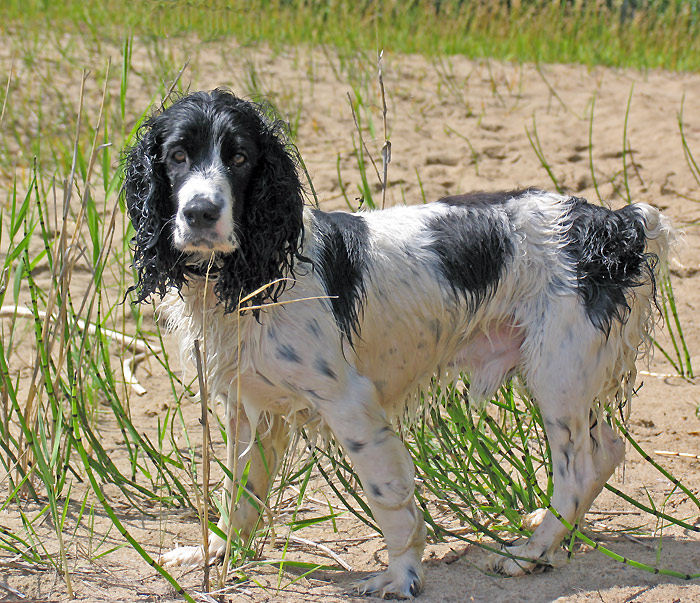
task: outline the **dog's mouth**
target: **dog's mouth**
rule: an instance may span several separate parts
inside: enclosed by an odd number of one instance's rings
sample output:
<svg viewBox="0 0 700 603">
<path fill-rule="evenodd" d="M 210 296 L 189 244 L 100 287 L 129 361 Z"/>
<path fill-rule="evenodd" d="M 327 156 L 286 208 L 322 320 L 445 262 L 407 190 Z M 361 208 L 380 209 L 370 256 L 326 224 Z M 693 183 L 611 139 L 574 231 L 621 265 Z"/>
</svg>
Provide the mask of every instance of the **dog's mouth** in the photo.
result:
<svg viewBox="0 0 700 603">
<path fill-rule="evenodd" d="M 181 251 L 190 254 L 210 257 L 212 253 L 221 254 L 232 253 L 236 248 L 235 242 L 229 237 L 223 237 L 214 231 L 204 232 L 186 230 L 185 232 L 179 231 L 175 239 L 175 246 Z"/>
<path fill-rule="evenodd" d="M 225 264 L 223 254 L 214 250 L 207 252 L 199 251 L 189 252 L 191 251 L 184 252 L 184 263 L 188 271 L 193 274 L 203 276 L 207 274 L 216 279 L 216 277 Z"/>
</svg>

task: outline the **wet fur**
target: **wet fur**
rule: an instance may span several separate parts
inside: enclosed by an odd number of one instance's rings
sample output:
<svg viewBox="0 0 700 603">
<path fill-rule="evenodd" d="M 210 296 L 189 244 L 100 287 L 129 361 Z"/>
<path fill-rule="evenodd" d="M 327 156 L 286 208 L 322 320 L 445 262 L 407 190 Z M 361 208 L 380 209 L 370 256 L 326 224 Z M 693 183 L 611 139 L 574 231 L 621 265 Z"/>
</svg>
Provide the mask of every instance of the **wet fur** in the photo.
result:
<svg viewBox="0 0 700 603">
<path fill-rule="evenodd" d="M 357 584 L 361 593 L 414 597 L 422 587 L 425 525 L 413 497 L 414 468 L 408 452 L 394 431 L 395 423 L 435 377 L 444 381 L 464 371 L 470 376 L 469 397 L 476 403 L 486 402 L 509 376 L 519 376 L 540 407 L 551 450 L 554 473 L 553 505 L 571 524 L 583 515 L 623 457 L 625 447 L 597 409 L 617 407 L 631 395 L 637 357 L 648 343 L 654 320 L 656 283 L 674 233 L 666 218 L 648 204 L 631 205 L 615 212 L 579 199 L 531 189 L 450 197 L 431 204 L 352 214 L 304 209 L 293 149 L 282 139 L 280 126 L 267 119 L 260 107 L 220 90 L 186 96 L 144 124 L 126 160 L 124 194 L 134 229 L 134 264 L 139 278 L 135 290 L 139 302 L 158 295 L 165 320 L 179 334 L 184 355 L 190 355 L 195 339 L 206 343 L 209 391 L 224 402 L 228 435 L 228 468 L 234 465 L 234 433 L 239 432 L 239 472 L 250 461 L 247 490 L 231 520 L 241 539 L 249 536 L 259 518 L 254 500 L 264 497 L 288 444 L 290 426 L 316 424 L 329 431 L 351 458 L 388 548 L 388 569 Z M 549 511 L 528 542 L 511 550 L 531 563 L 496 556 L 491 567 L 511 576 L 530 571 L 552 554 L 567 531 Z M 202 562 L 201 546 L 177 548 L 160 559 L 167 566 Z M 238 301 L 254 294 L 247 304 L 284 303 L 237 314 Z M 209 555 L 220 559 L 226 543 L 212 534 Z M 186 149 L 187 162 L 174 163 L 170 148 Z M 210 264 L 213 285 L 205 292 L 203 270 Z M 288 279 L 255 294 L 257 288 L 278 278 Z M 244 413 L 236 426 L 237 390 Z M 193 186 L 213 174 L 212 186 Z"/>
</svg>

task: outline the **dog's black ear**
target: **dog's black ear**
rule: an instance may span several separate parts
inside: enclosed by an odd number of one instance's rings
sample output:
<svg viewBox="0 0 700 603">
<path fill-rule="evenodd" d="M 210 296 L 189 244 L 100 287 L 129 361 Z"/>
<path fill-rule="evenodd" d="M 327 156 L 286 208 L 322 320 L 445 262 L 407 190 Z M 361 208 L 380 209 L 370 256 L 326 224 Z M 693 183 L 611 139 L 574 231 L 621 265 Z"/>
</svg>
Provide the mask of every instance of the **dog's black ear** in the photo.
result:
<svg viewBox="0 0 700 603">
<path fill-rule="evenodd" d="M 239 300 L 230 298 L 231 292 L 247 294 L 282 277 L 293 277 L 295 261 L 301 259 L 300 250 L 303 231 L 303 189 L 298 175 L 297 152 L 287 141 L 284 123 L 265 118 L 259 106 L 243 101 L 248 111 L 254 111 L 259 130 L 258 135 L 259 159 L 243 202 L 240 218 L 240 249 L 235 261 L 228 263 L 223 270 L 217 286 L 219 297 L 225 303 L 227 312 L 233 310 Z M 269 300 L 275 301 L 289 282 L 281 281 L 256 296 L 250 303 L 256 306 Z"/>
<path fill-rule="evenodd" d="M 134 252 L 133 266 L 138 276 L 137 284 L 128 290 L 137 292 L 137 301 L 142 302 L 155 293 L 162 298 L 170 286 L 180 287 L 184 281 L 183 268 L 177 261 L 176 253 L 169 241 L 169 226 L 173 213 L 170 184 L 162 162 L 160 149 L 162 136 L 159 125 L 160 116 L 156 115 L 145 122 L 138 131 L 135 144 L 126 152 L 124 167 L 124 183 L 122 189 L 128 214 L 135 231 L 132 241 Z"/>
</svg>

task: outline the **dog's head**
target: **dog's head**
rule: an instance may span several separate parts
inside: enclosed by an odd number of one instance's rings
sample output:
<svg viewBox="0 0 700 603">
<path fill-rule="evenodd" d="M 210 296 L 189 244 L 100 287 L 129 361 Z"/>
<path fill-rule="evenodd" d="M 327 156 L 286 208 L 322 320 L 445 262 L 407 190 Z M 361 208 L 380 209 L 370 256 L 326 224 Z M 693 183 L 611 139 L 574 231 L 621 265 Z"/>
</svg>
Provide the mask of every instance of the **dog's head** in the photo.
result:
<svg viewBox="0 0 700 603">
<path fill-rule="evenodd" d="M 138 300 L 143 301 L 154 293 L 163 296 L 172 286 L 179 289 L 191 279 L 200 277 L 211 264 L 213 268 L 214 291 L 227 311 L 235 309 L 239 299 L 266 284 L 292 273 L 301 242 L 303 201 L 294 153 L 284 141 L 282 123 L 267 119 L 263 107 L 238 98 L 226 90 L 218 89 L 211 92 L 199 92 L 184 96 L 168 108 L 147 120 L 138 132 L 137 139 L 126 155 L 123 191 L 129 216 L 136 232 L 134 239 L 134 266 L 138 273 Z M 284 287 L 284 280 L 276 286 L 268 288 L 251 301 L 257 304 L 277 297 Z"/>
</svg>

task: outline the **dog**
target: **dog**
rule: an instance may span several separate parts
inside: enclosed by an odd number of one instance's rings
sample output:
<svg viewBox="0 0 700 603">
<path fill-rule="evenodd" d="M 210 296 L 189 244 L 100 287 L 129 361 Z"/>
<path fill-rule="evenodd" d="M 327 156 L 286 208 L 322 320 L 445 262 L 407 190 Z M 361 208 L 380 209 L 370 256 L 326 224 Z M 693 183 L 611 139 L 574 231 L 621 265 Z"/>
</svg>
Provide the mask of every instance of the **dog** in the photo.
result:
<svg viewBox="0 0 700 603">
<path fill-rule="evenodd" d="M 578 198 L 533 189 L 446 197 L 433 203 L 354 213 L 321 211 L 306 206 L 296 152 L 287 141 L 280 122 L 266 116 L 265 108 L 220 89 L 186 95 L 146 121 L 125 156 L 124 198 L 134 230 L 135 297 L 139 302 L 157 296 L 169 327 L 179 334 L 183 351 L 189 355 L 196 340 L 202 341 L 209 392 L 224 402 L 228 440 L 227 467 L 238 474 L 225 479 L 224 507 L 247 466 L 246 491 L 230 519 L 237 535 L 245 540 L 259 521 L 259 509 L 287 447 L 293 426 L 317 421 L 345 451 L 353 465 L 388 549 L 388 569 L 357 584 L 360 593 L 408 598 L 421 592 L 426 527 L 414 500 L 414 464 L 394 428 L 407 406 L 435 380 L 449 380 L 463 372 L 469 377 L 468 396 L 475 405 L 489 401 L 506 379 L 517 377 L 535 401 L 541 413 L 552 456 L 554 488 L 551 504 L 570 525 L 582 517 L 624 456 L 624 442 L 603 418 L 630 398 L 635 381 L 637 357 L 648 349 L 657 311 L 657 285 L 675 234 L 669 220 L 649 204 L 635 204 L 613 211 Z M 553 554 L 568 530 L 550 510 L 526 543 L 506 549 L 515 557 L 494 555 L 493 569 L 510 576 L 531 572 Z M 189 546 L 164 554 L 159 561 L 167 566 L 203 563 L 203 547 Z M 208 557 L 220 560 L 227 542 L 211 533 Z M 227 534 L 227 521 L 223 517 L 218 527 Z"/>
</svg>

